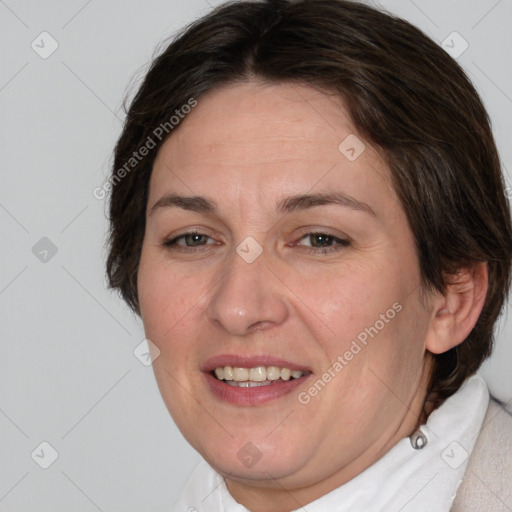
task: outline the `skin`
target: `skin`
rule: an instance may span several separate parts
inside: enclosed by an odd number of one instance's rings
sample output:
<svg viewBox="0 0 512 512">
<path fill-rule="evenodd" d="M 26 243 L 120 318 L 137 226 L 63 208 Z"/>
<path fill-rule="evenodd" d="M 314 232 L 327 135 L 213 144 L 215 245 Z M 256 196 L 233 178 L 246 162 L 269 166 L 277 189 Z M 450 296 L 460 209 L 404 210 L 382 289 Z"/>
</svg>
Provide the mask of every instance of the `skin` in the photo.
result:
<svg viewBox="0 0 512 512">
<path fill-rule="evenodd" d="M 224 478 L 233 497 L 252 511 L 280 512 L 298 509 L 346 482 L 378 460 L 401 439 L 411 434 L 421 421 L 433 353 L 443 352 L 464 340 L 478 318 L 485 297 L 487 277 L 485 264 L 461 272 L 445 296 L 428 292 L 421 302 L 420 273 L 413 237 L 404 212 L 391 185 L 389 170 L 375 149 L 359 135 L 367 149 L 353 162 L 337 149 L 346 136 L 357 133 L 340 99 L 307 86 L 292 84 L 267 84 L 254 80 L 209 91 L 158 151 L 151 178 L 146 225 L 138 277 L 138 293 L 146 335 L 162 351 L 152 365 L 166 406 L 186 439 Z M 279 399 L 255 406 L 238 406 L 221 401 L 210 392 L 200 368 L 212 355 L 225 354 L 269 354 L 309 368 L 313 374 L 297 390 Z M 368 343 L 307 405 L 299 402 L 297 394 L 308 389 L 347 350 L 360 332 L 373 325 L 396 302 L 403 308 Z M 293 194 L 339 191 L 368 205 L 373 213 L 338 205 L 317 206 L 284 214 L 275 211 L 278 201 Z M 186 196 L 201 195 L 219 204 L 215 214 L 170 207 L 151 208 L 163 196 L 171 192 Z M 246 263 L 235 250 L 248 235 L 254 238 L 264 251 L 253 263 Z M 315 230 L 350 242 L 347 246 L 331 241 L 325 245 L 340 251 L 308 253 L 319 240 L 305 235 Z M 236 455 L 248 441 L 257 447 L 262 458 L 249 469 Z M 179 239 L 180 251 L 163 245 L 165 241 L 194 230 L 204 234 L 201 243 Z"/>
</svg>

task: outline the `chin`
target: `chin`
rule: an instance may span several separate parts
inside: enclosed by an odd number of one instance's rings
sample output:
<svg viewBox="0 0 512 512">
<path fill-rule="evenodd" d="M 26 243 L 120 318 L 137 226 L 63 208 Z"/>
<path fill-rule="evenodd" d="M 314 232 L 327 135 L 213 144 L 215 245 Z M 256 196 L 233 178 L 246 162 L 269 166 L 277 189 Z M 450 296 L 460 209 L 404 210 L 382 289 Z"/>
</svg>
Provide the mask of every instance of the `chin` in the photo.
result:
<svg viewBox="0 0 512 512">
<path fill-rule="evenodd" d="M 248 429 L 243 434 L 239 432 L 234 438 L 226 434 L 220 437 L 206 439 L 198 433 L 199 437 L 191 436 L 186 438 L 211 466 L 224 476 L 233 479 L 263 481 L 285 478 L 297 472 L 311 460 L 313 454 L 305 451 L 304 446 L 308 444 L 307 440 L 290 443 L 293 438 L 290 432 L 283 432 L 279 435 L 274 436 L 271 440 L 261 432 L 268 432 L 268 429 Z"/>
</svg>

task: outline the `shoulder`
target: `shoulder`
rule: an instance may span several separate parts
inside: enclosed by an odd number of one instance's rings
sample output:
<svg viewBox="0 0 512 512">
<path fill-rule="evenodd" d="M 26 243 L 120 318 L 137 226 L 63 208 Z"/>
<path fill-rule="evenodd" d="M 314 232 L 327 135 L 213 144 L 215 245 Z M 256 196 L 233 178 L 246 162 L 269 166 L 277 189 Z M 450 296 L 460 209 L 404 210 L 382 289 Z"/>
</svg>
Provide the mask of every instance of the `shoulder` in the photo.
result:
<svg viewBox="0 0 512 512">
<path fill-rule="evenodd" d="M 484 421 L 473 450 L 462 482 L 459 487 L 451 512 L 470 512 L 474 511 L 499 512 L 505 510 L 512 510 L 512 415 L 496 400 L 491 398 Z"/>
</svg>

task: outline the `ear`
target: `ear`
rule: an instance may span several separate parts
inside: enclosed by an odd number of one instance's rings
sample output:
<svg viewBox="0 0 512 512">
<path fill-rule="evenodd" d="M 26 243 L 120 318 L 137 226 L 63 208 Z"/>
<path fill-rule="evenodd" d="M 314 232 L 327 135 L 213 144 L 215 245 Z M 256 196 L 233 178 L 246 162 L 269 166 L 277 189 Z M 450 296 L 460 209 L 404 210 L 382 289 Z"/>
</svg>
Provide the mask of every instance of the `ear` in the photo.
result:
<svg viewBox="0 0 512 512">
<path fill-rule="evenodd" d="M 485 302 L 488 286 L 487 262 L 479 262 L 470 267 L 461 269 L 457 274 L 448 276 L 447 292 L 443 295 L 439 295 L 433 300 L 434 307 L 426 343 L 426 349 L 435 354 L 443 353 L 463 342 L 476 324 Z"/>
</svg>

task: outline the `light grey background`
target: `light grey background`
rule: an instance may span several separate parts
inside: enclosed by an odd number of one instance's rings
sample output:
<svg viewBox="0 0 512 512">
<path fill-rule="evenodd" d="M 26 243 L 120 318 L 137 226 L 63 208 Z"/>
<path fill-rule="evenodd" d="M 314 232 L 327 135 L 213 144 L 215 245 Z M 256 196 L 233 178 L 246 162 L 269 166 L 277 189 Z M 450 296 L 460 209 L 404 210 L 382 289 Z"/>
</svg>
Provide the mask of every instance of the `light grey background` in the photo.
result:
<svg viewBox="0 0 512 512">
<path fill-rule="evenodd" d="M 219 3 L 205 0 L 100 1 L 96 0 L 40 1 L 0 0 L 1 67 L 0 84 L 0 162 L 3 182 L 0 191 L 0 219 L 2 242 L 0 293 L 2 351 L 0 365 L 0 510 L 7 512 L 45 511 L 167 511 L 199 458 L 182 437 L 169 416 L 160 397 L 150 366 L 144 366 L 132 353 L 144 338 L 143 327 L 116 295 L 106 290 L 104 274 L 105 202 L 94 198 L 92 192 L 108 176 L 111 151 L 124 119 L 120 104 L 134 73 L 148 63 L 159 41 Z M 419 26 L 440 44 L 446 40 L 454 52 L 463 48 L 464 40 L 470 45 L 458 58 L 479 90 L 490 114 L 504 167 L 512 170 L 512 65 L 510 57 L 512 46 L 512 0 L 385 0 L 380 5 Z M 512 399 L 512 325 L 503 321 L 497 353 L 484 372 L 495 395 L 506 401 Z M 46 60 L 39 55 L 51 49 L 52 40 L 40 34 L 46 30 L 59 46 Z M 39 466 L 51 462 L 52 449 L 40 442 L 48 442 L 59 456 L 47 470 Z M 58 251 L 53 256 L 49 242 L 48 238 Z"/>
</svg>

